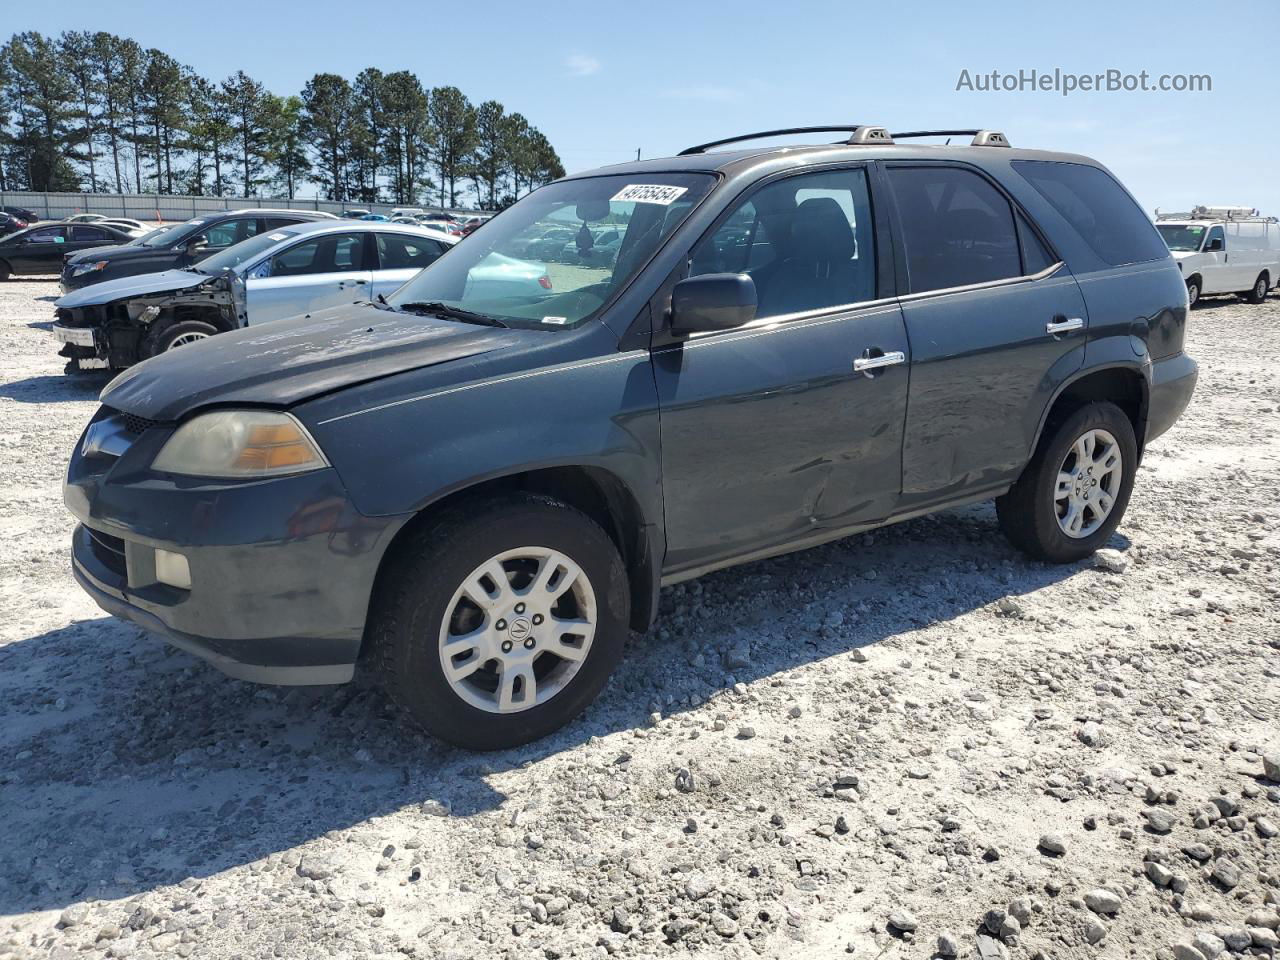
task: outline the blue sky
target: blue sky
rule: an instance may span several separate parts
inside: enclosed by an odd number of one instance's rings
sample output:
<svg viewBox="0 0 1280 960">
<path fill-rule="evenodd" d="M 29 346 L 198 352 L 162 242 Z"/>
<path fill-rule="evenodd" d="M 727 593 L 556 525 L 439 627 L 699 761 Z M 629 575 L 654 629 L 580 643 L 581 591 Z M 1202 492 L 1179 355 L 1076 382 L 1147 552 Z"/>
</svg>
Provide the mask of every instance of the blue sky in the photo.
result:
<svg viewBox="0 0 1280 960">
<path fill-rule="evenodd" d="M 145 0 L 108 4 L 63 0 L 52 6 L 6 3 L 3 30 L 106 29 L 160 48 L 216 79 L 241 68 L 278 93 L 297 92 L 314 72 L 334 71 L 351 77 L 364 66 L 414 70 L 426 85 L 456 84 L 476 103 L 491 97 L 524 114 L 550 137 L 570 172 L 635 157 L 668 155 L 692 143 L 751 130 L 826 123 L 869 122 L 900 129 L 983 126 L 1003 130 L 1014 144 L 1087 153 L 1113 168 L 1147 208 L 1183 209 L 1194 203 L 1253 204 L 1280 215 L 1280 81 L 1264 33 L 1276 37 L 1276 0 L 1245 0 L 1221 7 L 1180 0 L 1158 2 L 966 3 L 737 2 L 733 5 L 655 0 L 631 6 L 601 2 L 406 2 L 402 0 L 190 4 Z M 1110 92 L 957 92 L 959 74 L 1056 69 L 1082 74 L 1106 71 L 1212 75 L 1211 93 Z"/>
</svg>

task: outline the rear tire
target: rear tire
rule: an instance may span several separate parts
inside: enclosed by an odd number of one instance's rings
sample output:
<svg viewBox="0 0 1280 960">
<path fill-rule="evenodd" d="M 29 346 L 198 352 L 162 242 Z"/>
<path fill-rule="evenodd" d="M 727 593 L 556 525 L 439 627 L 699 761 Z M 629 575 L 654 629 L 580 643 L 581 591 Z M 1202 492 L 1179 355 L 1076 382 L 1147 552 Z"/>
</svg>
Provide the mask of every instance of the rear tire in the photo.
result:
<svg viewBox="0 0 1280 960">
<path fill-rule="evenodd" d="M 1254 286 L 1249 292 L 1241 295 L 1251 304 L 1258 305 L 1265 303 L 1267 296 L 1269 284 L 1266 273 L 1261 273 L 1256 280 Z"/>
<path fill-rule="evenodd" d="M 459 746 L 480 751 L 512 747 L 543 737 L 571 721 L 596 698 L 621 658 L 629 621 L 629 588 L 623 563 L 611 538 L 590 518 L 559 500 L 517 492 L 494 501 L 470 500 L 453 507 L 415 533 L 388 557 L 371 605 L 367 637 L 375 666 L 390 697 L 432 735 Z M 549 589 L 538 592 L 539 578 L 546 576 Z M 501 584 L 487 570 L 507 578 Z"/>
<path fill-rule="evenodd" d="M 1121 521 L 1131 494 L 1138 460 L 1137 445 L 1132 424 L 1121 409 L 1109 402 L 1095 402 L 1082 407 L 1051 429 L 1047 428 L 1035 455 L 1011 490 L 995 502 L 1001 528 L 1013 545 L 1034 558 L 1054 563 L 1070 563 L 1086 557 L 1105 544 Z M 1106 466 L 1112 453 L 1117 457 L 1116 465 Z"/>
<path fill-rule="evenodd" d="M 11 274 L 11 270 L 10 265 L 6 262 L 0 259 L 0 283 L 8 280 Z"/>
<path fill-rule="evenodd" d="M 214 336 L 219 332 L 213 324 L 198 320 L 185 320 L 170 323 L 152 332 L 147 339 L 144 359 Z"/>
</svg>

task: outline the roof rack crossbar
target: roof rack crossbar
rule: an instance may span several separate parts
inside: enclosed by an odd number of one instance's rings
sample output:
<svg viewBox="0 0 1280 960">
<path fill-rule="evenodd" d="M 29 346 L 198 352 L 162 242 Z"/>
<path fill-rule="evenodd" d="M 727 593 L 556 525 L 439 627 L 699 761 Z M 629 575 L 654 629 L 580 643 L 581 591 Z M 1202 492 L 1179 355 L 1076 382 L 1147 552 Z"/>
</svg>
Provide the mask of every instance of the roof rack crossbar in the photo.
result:
<svg viewBox="0 0 1280 960">
<path fill-rule="evenodd" d="M 703 153 L 713 148 L 729 144 L 784 135 L 818 133 L 849 133 L 851 137 L 845 142 L 850 144 L 865 143 L 888 143 L 892 142 L 885 128 L 868 125 L 849 124 L 851 125 L 815 126 L 786 128 L 757 132 L 722 139 L 693 146 L 681 151 L 678 156 L 684 156 Z"/>
</svg>

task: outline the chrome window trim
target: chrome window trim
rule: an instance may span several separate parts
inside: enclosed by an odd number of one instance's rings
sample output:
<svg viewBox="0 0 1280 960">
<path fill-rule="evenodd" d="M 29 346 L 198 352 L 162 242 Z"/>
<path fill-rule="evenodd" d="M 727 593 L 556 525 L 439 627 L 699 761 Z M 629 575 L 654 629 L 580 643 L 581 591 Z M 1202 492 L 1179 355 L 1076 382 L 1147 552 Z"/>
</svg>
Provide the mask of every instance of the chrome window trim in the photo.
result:
<svg viewBox="0 0 1280 960">
<path fill-rule="evenodd" d="M 946 296 L 1040 281 L 1052 277 L 1066 265 L 1063 261 L 1058 261 L 1037 273 L 972 284 L 904 294 L 898 297 L 899 301 L 905 303 L 941 296 Z"/>
</svg>

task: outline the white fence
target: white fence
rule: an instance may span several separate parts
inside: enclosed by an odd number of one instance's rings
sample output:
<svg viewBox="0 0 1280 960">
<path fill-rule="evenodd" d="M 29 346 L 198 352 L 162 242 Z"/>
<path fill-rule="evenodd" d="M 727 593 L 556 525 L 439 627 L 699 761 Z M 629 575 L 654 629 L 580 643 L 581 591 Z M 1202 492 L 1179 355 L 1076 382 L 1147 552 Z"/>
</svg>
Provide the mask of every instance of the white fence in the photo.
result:
<svg viewBox="0 0 1280 960">
<path fill-rule="evenodd" d="M 230 209 L 265 207 L 324 211 L 340 215 L 344 210 L 356 208 L 387 215 L 398 205 L 385 203 L 342 202 L 321 199 L 291 200 L 258 197 L 252 198 L 185 196 L 158 194 L 110 194 L 27 192 L 0 192 L 0 206 L 13 206 L 30 210 L 43 219 L 56 220 L 79 213 L 92 213 L 150 221 L 158 220 L 167 221 L 185 220 L 203 214 Z M 448 209 L 423 204 L 421 208 L 434 211 Z M 474 211 L 448 210 L 453 213 L 463 214 Z"/>
</svg>

